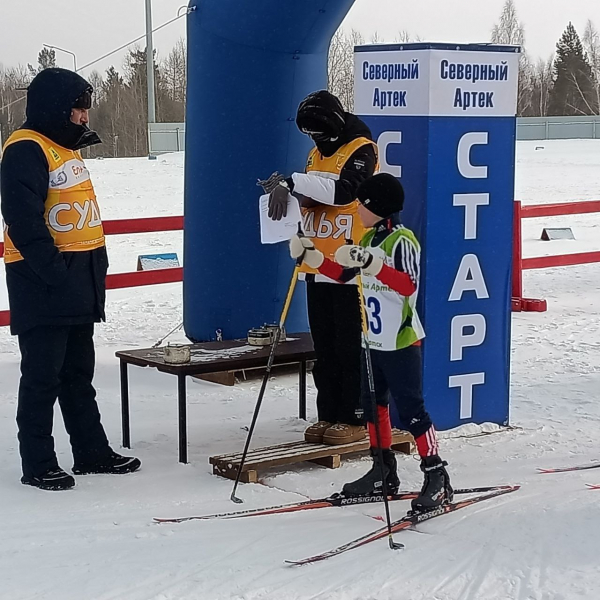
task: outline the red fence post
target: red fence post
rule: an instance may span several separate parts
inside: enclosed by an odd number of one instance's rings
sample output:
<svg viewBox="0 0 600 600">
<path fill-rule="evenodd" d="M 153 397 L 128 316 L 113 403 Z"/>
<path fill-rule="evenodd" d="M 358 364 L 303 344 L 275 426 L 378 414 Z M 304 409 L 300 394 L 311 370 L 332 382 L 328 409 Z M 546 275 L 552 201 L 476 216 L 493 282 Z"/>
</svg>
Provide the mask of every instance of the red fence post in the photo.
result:
<svg viewBox="0 0 600 600">
<path fill-rule="evenodd" d="M 512 278 L 512 305 L 513 311 L 520 311 L 522 308 L 522 299 L 523 295 L 522 286 L 522 235 L 521 218 L 522 206 L 521 201 L 515 200 L 514 205 L 513 247 Z"/>
</svg>

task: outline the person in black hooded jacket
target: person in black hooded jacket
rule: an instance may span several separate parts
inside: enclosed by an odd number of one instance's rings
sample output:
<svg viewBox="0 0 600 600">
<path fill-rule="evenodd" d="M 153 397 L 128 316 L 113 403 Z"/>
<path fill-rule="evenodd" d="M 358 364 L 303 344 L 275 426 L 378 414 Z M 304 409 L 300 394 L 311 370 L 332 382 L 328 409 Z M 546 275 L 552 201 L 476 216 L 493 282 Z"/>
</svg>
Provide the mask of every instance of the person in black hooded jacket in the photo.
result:
<svg viewBox="0 0 600 600">
<path fill-rule="evenodd" d="M 6 141 L 0 172 L 0 203 L 4 225 L 4 256 L 11 317 L 11 333 L 17 335 L 22 356 L 17 416 L 18 433 L 23 472 L 22 483 L 46 489 L 65 489 L 74 486 L 74 478 L 59 468 L 52 438 L 53 407 L 57 397 L 73 451 L 75 474 L 132 472 L 140 467 L 139 459 L 120 456 L 111 449 L 103 429 L 92 383 L 95 361 L 93 338 L 94 323 L 104 320 L 105 284 L 108 262 L 101 219 L 89 174 L 79 150 L 100 142 L 99 136 L 87 126 L 93 91 L 89 83 L 77 74 L 64 69 L 52 68 L 40 72 L 29 85 L 27 96 L 26 123 Z"/>
<path fill-rule="evenodd" d="M 267 181 L 259 182 L 269 194 L 269 216 L 276 221 L 286 215 L 290 193 L 298 198 L 303 208 L 304 233 L 325 256 L 332 260 L 337 249 L 349 240 L 357 244 L 366 231 L 360 222 L 356 194 L 359 185 L 377 170 L 377 149 L 369 129 L 358 117 L 344 110 L 338 98 L 323 89 L 311 94 L 300 103 L 295 121 L 300 131 L 310 136 L 316 146 L 309 153 L 305 173 L 294 173 L 287 179 L 275 172 Z M 317 393 L 318 422 L 305 430 L 305 441 L 338 445 L 363 439 L 366 434 L 362 423 L 360 397 L 361 313 L 356 279 L 341 284 L 321 274 L 305 262 L 301 266 L 301 278 L 306 281 L 309 323 L 317 359 L 313 372 Z"/>
</svg>

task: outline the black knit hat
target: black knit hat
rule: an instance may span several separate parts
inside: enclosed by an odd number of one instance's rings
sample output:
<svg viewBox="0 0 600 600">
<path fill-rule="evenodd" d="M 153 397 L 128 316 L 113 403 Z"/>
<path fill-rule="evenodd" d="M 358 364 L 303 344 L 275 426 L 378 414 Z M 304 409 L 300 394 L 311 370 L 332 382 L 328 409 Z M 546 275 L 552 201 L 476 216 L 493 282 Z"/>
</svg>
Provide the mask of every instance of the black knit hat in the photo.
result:
<svg viewBox="0 0 600 600">
<path fill-rule="evenodd" d="M 390 217 L 394 213 L 399 212 L 403 209 L 404 201 L 404 192 L 403 187 L 399 180 L 392 175 L 387 173 L 379 173 L 364 181 L 359 186 L 357 192 L 357 197 L 361 204 L 370 211 L 383 219 Z"/>
<path fill-rule="evenodd" d="M 341 103 L 337 97 L 325 90 L 321 90 L 310 94 L 300 103 L 297 114 L 296 123 L 299 129 L 315 139 L 336 139 L 341 133 L 345 124 L 345 112 Z"/>
</svg>

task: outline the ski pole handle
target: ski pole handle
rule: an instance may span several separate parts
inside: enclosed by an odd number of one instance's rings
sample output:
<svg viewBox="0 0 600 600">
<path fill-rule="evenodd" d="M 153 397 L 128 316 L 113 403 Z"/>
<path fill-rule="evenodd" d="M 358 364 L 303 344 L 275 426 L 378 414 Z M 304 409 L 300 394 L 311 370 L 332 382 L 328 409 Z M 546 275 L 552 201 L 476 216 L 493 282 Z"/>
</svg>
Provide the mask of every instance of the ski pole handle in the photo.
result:
<svg viewBox="0 0 600 600">
<path fill-rule="evenodd" d="M 365 344 L 368 344 L 368 326 L 366 306 L 364 294 L 364 290 L 362 282 L 362 278 L 360 269 L 359 268 L 356 276 L 359 299 L 361 312 L 361 322 L 363 334 L 365 338 Z M 353 245 L 352 239 L 346 238 L 345 242 L 347 246 L 348 245 Z"/>
<path fill-rule="evenodd" d="M 306 252 L 306 250 L 304 250 L 304 251 L 296 260 L 296 266 L 299 267 L 301 266 L 304 260 Z M 302 225 L 300 221 L 298 223 L 297 234 L 298 238 L 302 238 L 306 237 L 302 229 Z"/>
</svg>

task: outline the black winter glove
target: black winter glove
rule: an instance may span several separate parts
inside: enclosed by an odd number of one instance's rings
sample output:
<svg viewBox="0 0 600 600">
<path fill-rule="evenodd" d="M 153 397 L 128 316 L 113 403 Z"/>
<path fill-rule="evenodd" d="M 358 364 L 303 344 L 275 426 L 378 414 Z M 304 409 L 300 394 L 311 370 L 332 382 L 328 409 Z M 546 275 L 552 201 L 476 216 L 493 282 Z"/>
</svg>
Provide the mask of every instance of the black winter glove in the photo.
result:
<svg viewBox="0 0 600 600">
<path fill-rule="evenodd" d="M 269 197 L 268 216 L 273 220 L 278 221 L 287 216 L 288 198 L 290 193 L 289 188 L 286 184 L 279 183 L 271 193 Z"/>
</svg>

